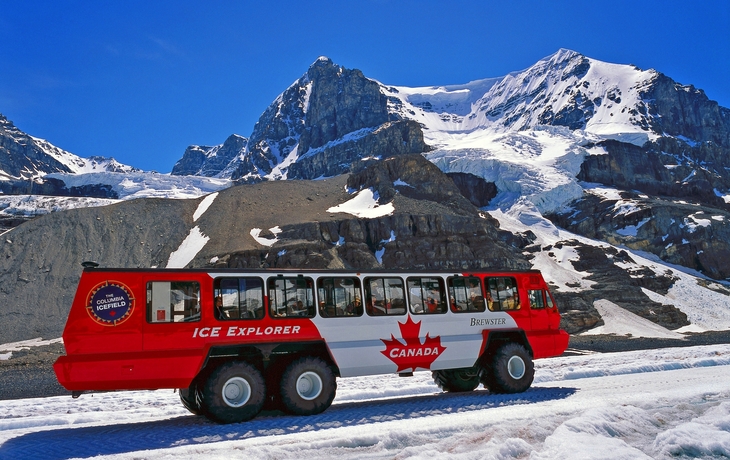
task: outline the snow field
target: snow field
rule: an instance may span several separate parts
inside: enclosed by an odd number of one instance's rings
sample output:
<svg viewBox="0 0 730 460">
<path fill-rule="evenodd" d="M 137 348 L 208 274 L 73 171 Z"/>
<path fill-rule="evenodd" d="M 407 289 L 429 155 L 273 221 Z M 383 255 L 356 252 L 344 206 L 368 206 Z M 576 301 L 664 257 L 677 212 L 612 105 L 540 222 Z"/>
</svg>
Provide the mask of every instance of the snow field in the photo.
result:
<svg viewBox="0 0 730 460">
<path fill-rule="evenodd" d="M 536 361 L 536 379 L 530 391 L 515 395 L 492 395 L 482 389 L 466 394 L 441 394 L 427 372 L 417 372 L 410 379 L 392 375 L 338 379 L 338 395 L 332 407 L 319 416 L 297 417 L 267 413 L 242 424 L 218 425 L 187 413 L 172 390 L 86 394 L 75 400 L 67 396 L 27 400 L 0 401 L 0 458 L 16 458 L 20 452 L 38 458 L 107 458 L 111 459 L 228 458 L 446 458 L 619 459 L 729 456 L 730 444 L 730 344 L 553 358 Z"/>
</svg>

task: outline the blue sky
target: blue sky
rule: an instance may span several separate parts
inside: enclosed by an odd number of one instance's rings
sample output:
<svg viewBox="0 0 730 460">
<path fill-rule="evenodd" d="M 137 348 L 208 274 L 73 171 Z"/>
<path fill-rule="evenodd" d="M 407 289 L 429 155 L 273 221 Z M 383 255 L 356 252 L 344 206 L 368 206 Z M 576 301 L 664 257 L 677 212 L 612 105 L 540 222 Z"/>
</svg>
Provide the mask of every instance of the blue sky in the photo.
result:
<svg viewBox="0 0 730 460">
<path fill-rule="evenodd" d="M 146 170 L 169 172 L 189 144 L 217 145 L 234 133 L 249 137 L 256 121 L 273 99 L 302 75 L 318 56 L 328 56 L 339 65 L 362 70 L 366 76 L 391 85 L 418 86 L 457 84 L 523 69 L 564 47 L 599 60 L 656 69 L 679 82 L 704 89 L 708 97 L 730 108 L 730 0 L 690 2 L 667 1 L 435 1 L 383 0 L 343 1 L 136 1 L 0 1 L 0 112 L 24 131 L 83 157 L 103 155 Z"/>
</svg>

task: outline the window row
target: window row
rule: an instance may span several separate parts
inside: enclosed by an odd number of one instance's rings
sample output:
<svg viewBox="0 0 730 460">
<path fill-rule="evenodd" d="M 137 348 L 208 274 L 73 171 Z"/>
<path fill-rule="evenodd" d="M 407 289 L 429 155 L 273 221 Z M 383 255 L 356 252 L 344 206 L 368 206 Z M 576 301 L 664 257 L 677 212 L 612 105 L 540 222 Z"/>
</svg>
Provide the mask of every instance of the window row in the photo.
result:
<svg viewBox="0 0 730 460">
<path fill-rule="evenodd" d="M 453 313 L 516 310 L 522 308 L 515 277 L 488 277 L 483 280 L 477 277 L 448 277 L 445 283 L 441 277 L 408 277 L 405 281 L 398 277 L 366 277 L 362 283 L 357 277 L 321 277 L 316 282 L 311 278 L 300 276 L 269 278 L 266 287 L 269 299 L 269 315 L 274 318 L 297 317 L 313 317 L 317 314 L 324 317 L 403 315 L 408 311 L 413 315 L 445 313 L 449 308 Z M 257 277 L 225 277 L 214 280 L 214 316 L 219 320 L 259 319 L 264 317 L 264 281 Z M 147 286 L 147 313 L 149 322 L 197 321 L 200 317 L 200 286 L 198 282 L 149 282 Z M 554 307 L 548 291 L 529 290 L 527 299 L 532 309 Z"/>
</svg>

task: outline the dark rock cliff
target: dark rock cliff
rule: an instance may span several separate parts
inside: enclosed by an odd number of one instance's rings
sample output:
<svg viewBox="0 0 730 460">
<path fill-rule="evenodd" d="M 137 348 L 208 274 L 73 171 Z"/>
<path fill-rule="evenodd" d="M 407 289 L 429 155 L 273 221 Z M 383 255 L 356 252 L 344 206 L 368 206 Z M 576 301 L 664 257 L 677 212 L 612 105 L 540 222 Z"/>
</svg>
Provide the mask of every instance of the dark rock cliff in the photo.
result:
<svg viewBox="0 0 730 460">
<path fill-rule="evenodd" d="M 710 142 L 726 148 L 730 148 L 730 109 L 720 107 L 717 102 L 710 100 L 703 91 L 691 85 L 682 85 L 659 72 L 641 93 L 642 98 L 647 102 L 645 109 L 651 116 L 650 128 L 655 132 L 673 136 L 683 136 L 696 142 Z"/>
<path fill-rule="evenodd" d="M 309 69 L 307 73 L 283 93 L 260 117 L 249 140 L 247 153 L 231 177 L 241 183 L 257 182 L 265 178 L 312 179 L 346 173 L 357 166 L 361 159 L 371 157 L 384 158 L 395 155 L 428 151 L 420 126 L 413 121 L 401 120 L 388 112 L 387 99 L 380 91 L 380 84 L 365 77 L 361 71 L 346 69 L 325 58 L 320 58 Z M 297 163 L 284 162 L 292 154 L 296 154 Z"/>
<path fill-rule="evenodd" d="M 582 199 L 570 204 L 570 208 L 549 216 L 557 225 L 577 234 L 604 241 L 615 245 L 652 253 L 669 263 L 691 268 L 716 279 L 730 278 L 730 211 L 724 209 L 664 198 L 654 198 L 634 192 L 620 192 L 623 202 L 631 205 L 629 210 L 617 205 L 618 201 L 588 194 Z"/>
<path fill-rule="evenodd" d="M 193 145 L 188 147 L 183 156 L 173 167 L 171 173 L 173 175 L 197 175 L 211 177 L 217 176 L 223 172 L 235 158 L 244 154 L 248 142 L 247 138 L 234 134 L 227 138 L 222 145 L 213 147 Z"/>
<path fill-rule="evenodd" d="M 646 288 L 654 292 L 664 295 L 676 280 L 670 271 L 659 276 L 649 269 L 626 271 L 621 264 L 634 262 L 627 252 L 608 247 L 598 247 L 584 244 L 574 240 L 567 240 L 548 247 L 541 248 L 527 247 L 528 251 L 544 250 L 549 254 L 553 247 L 557 249 L 563 246 L 571 246 L 580 256 L 572 265 L 578 271 L 591 273 L 585 280 L 592 282 L 590 289 L 577 289 L 571 292 L 565 292 L 555 289 L 553 293 L 561 311 L 561 327 L 571 334 L 579 333 L 603 324 L 600 314 L 596 310 L 593 304 L 596 300 L 605 299 L 639 316 L 654 322 L 669 329 L 675 329 L 689 324 L 686 315 L 674 306 L 657 303 L 648 298 L 641 288 Z"/>
<path fill-rule="evenodd" d="M 730 279 L 730 206 L 721 196 L 730 193 L 730 111 L 707 98 L 704 92 L 690 85 L 681 85 L 659 72 L 640 86 L 641 102 L 633 109 L 644 130 L 655 132 L 659 136 L 641 146 L 610 140 L 595 144 L 605 150 L 606 155 L 590 155 L 585 158 L 577 178 L 588 183 L 598 183 L 621 190 L 622 202 L 630 201 L 636 209 L 627 213 L 615 201 L 588 194 L 548 217 L 558 225 L 578 234 L 654 254 L 666 262 L 691 268 L 717 280 Z"/>
<path fill-rule="evenodd" d="M 0 170 L 16 178 L 37 176 L 38 172 L 51 173 L 56 172 L 67 173 L 72 172 L 68 167 L 46 153 L 37 143 L 34 138 L 16 128 L 12 122 L 0 114 Z"/>
<path fill-rule="evenodd" d="M 360 172 L 349 176 L 346 187 L 353 190 L 372 188 L 383 203 L 393 203 L 395 210 L 393 215 L 369 219 L 357 218 L 339 213 L 331 215 L 326 222 L 320 221 L 281 227 L 280 242 L 275 245 L 279 255 L 274 257 L 269 249 L 256 249 L 221 256 L 215 265 L 236 268 L 269 267 L 352 268 L 468 269 L 491 267 L 509 269 L 524 269 L 530 267 L 519 249 L 530 243 L 527 237 L 498 230 L 498 223 L 488 215 L 480 212 L 460 192 L 453 181 L 420 155 L 404 155 L 373 164 Z M 382 250 L 379 261 L 375 254 Z"/>
</svg>

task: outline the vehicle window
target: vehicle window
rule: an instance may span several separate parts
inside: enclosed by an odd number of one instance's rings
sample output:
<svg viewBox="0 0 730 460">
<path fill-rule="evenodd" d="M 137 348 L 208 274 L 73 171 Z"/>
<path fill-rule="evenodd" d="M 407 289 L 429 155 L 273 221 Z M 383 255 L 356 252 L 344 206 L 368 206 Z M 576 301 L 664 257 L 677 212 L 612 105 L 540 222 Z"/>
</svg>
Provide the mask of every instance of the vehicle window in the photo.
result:
<svg viewBox="0 0 730 460">
<path fill-rule="evenodd" d="M 446 313 L 446 299 L 443 280 L 441 278 L 421 277 L 409 277 L 407 281 L 410 311 L 414 314 Z"/>
<path fill-rule="evenodd" d="M 198 282 L 182 281 L 165 282 L 161 281 L 147 282 L 147 321 L 151 323 L 187 322 L 200 320 L 200 286 Z"/>
<path fill-rule="evenodd" d="M 490 309 L 494 311 L 507 310 L 515 310 L 521 308 L 516 279 L 513 277 L 491 277 L 487 279 L 487 303 Z"/>
<path fill-rule="evenodd" d="M 365 278 L 366 302 L 365 308 L 369 316 L 392 315 L 402 315 L 406 313 L 403 281 L 399 278 Z"/>
<path fill-rule="evenodd" d="M 481 281 L 478 277 L 453 277 L 448 279 L 449 300 L 452 311 L 457 313 L 468 312 L 481 312 L 485 311 L 485 304 L 482 292 Z"/>
<path fill-rule="evenodd" d="M 317 281 L 317 290 L 319 305 L 319 316 L 326 317 L 362 316 L 363 310 L 360 280 L 357 278 L 319 278 Z"/>
<path fill-rule="evenodd" d="M 298 277 L 283 277 L 269 278 L 268 283 L 268 287 L 271 316 L 276 318 L 291 317 L 315 317 L 314 294 L 314 286 L 312 278 Z"/>
<path fill-rule="evenodd" d="M 260 278 L 250 277 L 233 277 L 229 278 L 219 278 L 214 281 L 214 303 L 215 307 L 214 312 L 216 319 L 223 320 L 256 319 L 263 318 L 264 314 L 263 293 L 263 283 Z"/>
<path fill-rule="evenodd" d="M 553 301 L 552 297 L 549 291 L 550 290 L 545 290 L 546 305 L 547 307 L 552 309 L 555 308 L 555 305 Z"/>
<path fill-rule="evenodd" d="M 546 307 L 544 296 L 544 290 L 528 290 L 528 297 L 531 309 L 542 309 Z"/>
</svg>

